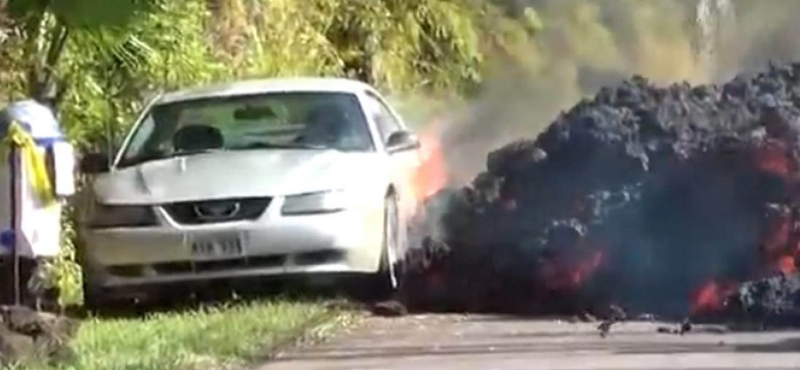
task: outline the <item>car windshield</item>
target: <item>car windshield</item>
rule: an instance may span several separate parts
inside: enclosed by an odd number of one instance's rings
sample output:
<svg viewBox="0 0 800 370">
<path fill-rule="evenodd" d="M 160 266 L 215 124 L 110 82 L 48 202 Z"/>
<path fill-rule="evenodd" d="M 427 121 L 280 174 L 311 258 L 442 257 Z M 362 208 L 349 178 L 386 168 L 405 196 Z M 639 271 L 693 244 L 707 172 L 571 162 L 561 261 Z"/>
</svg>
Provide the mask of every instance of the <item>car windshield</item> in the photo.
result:
<svg viewBox="0 0 800 370">
<path fill-rule="evenodd" d="M 368 151 L 374 149 L 365 118 L 355 95 L 346 93 L 307 92 L 293 93 L 285 92 L 229 97 L 211 98 L 156 105 L 150 111 L 136 130 L 124 151 L 119 166 L 125 166 L 180 155 L 220 150 L 259 150 L 295 149 L 356 151 Z"/>
</svg>

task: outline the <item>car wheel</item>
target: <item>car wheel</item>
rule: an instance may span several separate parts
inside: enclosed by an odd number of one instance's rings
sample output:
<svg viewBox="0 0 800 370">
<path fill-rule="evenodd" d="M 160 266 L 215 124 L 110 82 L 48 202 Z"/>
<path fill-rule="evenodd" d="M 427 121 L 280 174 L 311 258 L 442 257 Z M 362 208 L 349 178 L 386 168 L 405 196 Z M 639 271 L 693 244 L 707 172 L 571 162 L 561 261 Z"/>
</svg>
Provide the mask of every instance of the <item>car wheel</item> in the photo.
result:
<svg viewBox="0 0 800 370">
<path fill-rule="evenodd" d="M 102 288 L 92 283 L 91 279 L 88 275 L 84 274 L 84 281 L 82 286 L 83 290 L 83 308 L 86 313 L 97 315 L 104 315 L 116 312 L 120 312 L 129 307 L 124 300 L 115 297 L 115 293 L 112 289 L 106 288 Z"/>
<path fill-rule="evenodd" d="M 105 300 L 101 292 L 96 288 L 85 282 L 84 281 L 83 288 L 83 306 L 85 311 L 91 313 L 102 313 L 103 310 L 107 308 L 108 304 L 111 303 Z"/>
<path fill-rule="evenodd" d="M 374 280 L 375 280 L 376 294 L 382 297 L 390 294 L 398 288 L 399 284 L 399 275 L 397 269 L 397 252 L 399 241 L 399 222 L 397 201 L 394 195 L 391 195 L 386 198 L 384 210 L 384 223 L 383 238 L 379 268 Z"/>
</svg>

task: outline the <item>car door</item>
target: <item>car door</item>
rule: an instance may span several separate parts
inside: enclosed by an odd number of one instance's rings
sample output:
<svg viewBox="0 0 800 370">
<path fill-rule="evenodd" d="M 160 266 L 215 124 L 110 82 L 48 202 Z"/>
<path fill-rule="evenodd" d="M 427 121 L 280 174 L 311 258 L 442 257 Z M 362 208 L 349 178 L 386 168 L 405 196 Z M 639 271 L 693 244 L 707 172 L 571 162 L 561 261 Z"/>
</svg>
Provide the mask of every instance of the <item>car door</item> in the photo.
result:
<svg viewBox="0 0 800 370">
<path fill-rule="evenodd" d="M 406 220 L 414 214 L 419 201 L 414 182 L 419 170 L 420 162 L 419 147 L 412 147 L 394 151 L 386 150 L 389 137 L 395 132 L 408 130 L 401 118 L 389 105 L 383 98 L 373 91 L 366 92 L 368 114 L 375 124 L 382 147 L 388 157 L 391 168 L 393 182 L 397 188 L 398 202 L 403 218 Z"/>
</svg>

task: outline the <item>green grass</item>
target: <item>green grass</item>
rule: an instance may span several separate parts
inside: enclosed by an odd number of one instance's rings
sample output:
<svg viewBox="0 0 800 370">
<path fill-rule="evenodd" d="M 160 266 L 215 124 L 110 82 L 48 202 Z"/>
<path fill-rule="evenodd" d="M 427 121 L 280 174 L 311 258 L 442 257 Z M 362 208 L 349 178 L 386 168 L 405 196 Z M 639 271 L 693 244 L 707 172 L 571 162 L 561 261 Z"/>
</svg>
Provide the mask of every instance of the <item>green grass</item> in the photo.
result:
<svg viewBox="0 0 800 370">
<path fill-rule="evenodd" d="M 112 319 L 92 318 L 83 322 L 77 336 L 71 344 L 76 356 L 73 360 L 54 368 L 40 369 L 81 369 L 91 370 L 144 369 L 162 370 L 179 369 L 218 369 L 243 367 L 251 362 L 264 357 L 277 348 L 308 336 L 321 337 L 351 316 L 345 312 L 327 308 L 321 303 L 273 300 L 237 304 L 177 313 L 157 313 L 144 318 L 126 319 Z"/>
</svg>

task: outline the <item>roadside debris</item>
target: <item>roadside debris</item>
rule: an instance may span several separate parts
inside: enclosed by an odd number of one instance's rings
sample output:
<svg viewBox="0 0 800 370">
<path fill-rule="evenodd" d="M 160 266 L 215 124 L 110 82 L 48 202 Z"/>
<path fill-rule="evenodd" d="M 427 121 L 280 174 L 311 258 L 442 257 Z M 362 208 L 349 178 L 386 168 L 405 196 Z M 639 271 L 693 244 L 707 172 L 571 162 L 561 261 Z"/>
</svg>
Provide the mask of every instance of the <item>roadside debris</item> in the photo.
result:
<svg viewBox="0 0 800 370">
<path fill-rule="evenodd" d="M 603 338 L 607 337 L 609 334 L 613 325 L 627 320 L 628 316 L 624 309 L 616 305 L 611 304 L 613 305 L 609 305 L 606 315 L 607 318 L 599 324 L 598 329 L 600 332 L 600 336 Z"/>
<path fill-rule="evenodd" d="M 618 322 L 619 321 L 611 320 L 605 320 L 598 325 L 598 329 L 602 338 L 606 338 L 609 334 L 612 326 Z"/>
<path fill-rule="evenodd" d="M 79 325 L 78 321 L 66 317 L 44 312 L 37 312 L 25 307 L 17 306 L 0 306 L 0 364 L 7 365 L 18 363 L 23 364 L 37 362 L 51 363 L 69 358 L 72 354 L 68 346 L 68 342 L 75 334 Z"/>
<path fill-rule="evenodd" d="M 691 331 L 692 329 L 692 325 L 689 319 L 687 317 L 680 325 L 680 327 L 678 333 L 679 335 L 683 335 Z"/>
<path fill-rule="evenodd" d="M 724 334 L 729 332 L 729 328 L 724 325 L 700 324 L 696 325 L 692 323 L 690 319 L 686 318 L 682 322 L 674 324 L 674 326 L 661 326 L 657 327 L 656 331 L 663 334 L 684 335 L 691 333 Z"/>
<path fill-rule="evenodd" d="M 374 315 L 386 317 L 396 317 L 408 315 L 408 311 L 405 305 L 395 300 L 391 300 L 389 301 L 385 301 L 374 304 L 371 308 L 371 310 Z"/>
<path fill-rule="evenodd" d="M 596 316 L 588 312 L 583 312 L 577 315 L 576 316 L 576 320 L 582 322 L 595 322 L 598 320 Z"/>
</svg>

